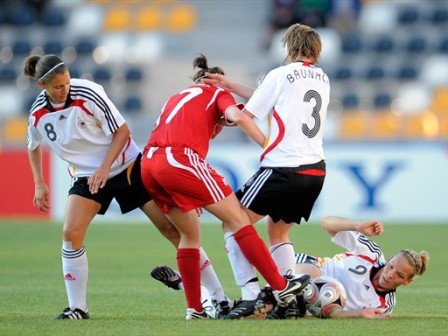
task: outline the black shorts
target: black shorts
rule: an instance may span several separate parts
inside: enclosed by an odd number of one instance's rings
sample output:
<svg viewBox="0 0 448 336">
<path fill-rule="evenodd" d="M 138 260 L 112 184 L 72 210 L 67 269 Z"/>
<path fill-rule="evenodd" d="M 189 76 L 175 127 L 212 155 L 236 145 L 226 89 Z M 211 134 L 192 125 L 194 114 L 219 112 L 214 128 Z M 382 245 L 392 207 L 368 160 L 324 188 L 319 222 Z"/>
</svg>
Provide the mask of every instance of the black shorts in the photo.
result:
<svg viewBox="0 0 448 336">
<path fill-rule="evenodd" d="M 279 168 L 281 167 L 270 168 L 262 167 L 236 192 L 236 196 L 244 206 L 259 215 L 264 216 L 269 215 L 275 223 L 281 219 L 287 223 L 295 223 L 300 224 L 302 218 L 308 221 L 314 204 L 319 195 L 324 183 L 326 171 L 325 162 L 321 161 L 315 164 L 305 165 L 297 167 Z"/>
<path fill-rule="evenodd" d="M 141 161 L 141 153 L 132 164 L 125 170 L 119 174 L 108 180 L 104 188 L 99 189 L 98 193 L 93 194 L 89 191 L 89 187 L 87 183 L 87 177 L 78 178 L 73 184 L 69 191 L 69 195 L 78 195 L 95 201 L 101 204 L 101 208 L 98 214 L 105 214 L 112 200 L 115 198 L 120 207 L 122 213 L 124 214 L 142 206 L 152 199 L 152 198 L 146 190 L 143 184 L 141 177 L 140 165 Z"/>
</svg>

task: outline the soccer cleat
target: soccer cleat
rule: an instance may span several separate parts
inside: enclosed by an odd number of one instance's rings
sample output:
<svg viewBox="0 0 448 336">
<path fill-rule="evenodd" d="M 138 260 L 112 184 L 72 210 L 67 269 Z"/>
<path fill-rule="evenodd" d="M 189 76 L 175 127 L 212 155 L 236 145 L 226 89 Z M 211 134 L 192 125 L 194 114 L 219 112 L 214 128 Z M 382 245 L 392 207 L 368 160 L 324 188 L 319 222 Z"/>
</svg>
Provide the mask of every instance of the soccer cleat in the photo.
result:
<svg viewBox="0 0 448 336">
<path fill-rule="evenodd" d="M 264 314 L 266 311 L 266 306 L 264 302 L 259 295 L 257 299 L 253 300 L 240 300 L 242 299 L 236 301 L 233 307 L 229 312 L 224 318 L 230 320 L 241 319 L 250 317 L 254 317 L 259 314 Z"/>
<path fill-rule="evenodd" d="M 217 313 L 216 317 L 219 319 L 225 319 L 225 318 L 229 313 L 232 308 L 233 304 L 233 302 L 229 301 L 229 300 L 226 296 L 226 300 L 224 300 L 218 303 L 216 300 L 213 300 L 213 304 L 215 307 Z"/>
<path fill-rule="evenodd" d="M 296 297 L 298 312 L 298 317 L 305 317 L 307 309 L 306 308 L 304 299 L 304 295 L 302 293 L 301 295 L 297 295 Z M 306 291 L 306 290 L 307 289 L 303 290 Z"/>
<path fill-rule="evenodd" d="M 166 266 L 158 266 L 153 269 L 150 274 L 155 279 L 161 282 L 168 287 L 173 289 L 176 290 L 180 290 L 179 285 L 182 281 L 180 275 L 170 267 L 165 265 Z"/>
<path fill-rule="evenodd" d="M 72 309 L 69 307 L 68 307 L 64 309 L 64 311 L 54 319 L 65 319 L 76 320 L 89 319 L 89 315 L 87 311 L 85 312 L 82 310 L 77 308 L 73 309 Z"/>
<path fill-rule="evenodd" d="M 186 318 L 187 322 L 188 320 L 201 319 L 207 319 L 211 317 L 206 313 L 205 308 L 202 312 L 198 312 L 193 308 L 187 308 Z"/>
<path fill-rule="evenodd" d="M 310 275 L 304 274 L 299 277 L 287 280 L 287 285 L 285 289 L 281 290 L 276 290 L 272 292 L 276 300 L 278 305 L 285 307 L 292 301 L 295 299 L 295 296 L 300 294 L 303 290 L 310 282 Z"/>
<path fill-rule="evenodd" d="M 261 288 L 260 296 L 263 301 L 267 304 L 274 305 L 276 305 L 276 300 L 273 294 L 272 289 L 269 285 L 266 285 Z"/>
<path fill-rule="evenodd" d="M 266 319 L 295 319 L 299 317 L 300 315 L 299 309 L 296 300 L 292 300 L 287 306 L 283 306 L 277 305 L 267 314 Z"/>
</svg>

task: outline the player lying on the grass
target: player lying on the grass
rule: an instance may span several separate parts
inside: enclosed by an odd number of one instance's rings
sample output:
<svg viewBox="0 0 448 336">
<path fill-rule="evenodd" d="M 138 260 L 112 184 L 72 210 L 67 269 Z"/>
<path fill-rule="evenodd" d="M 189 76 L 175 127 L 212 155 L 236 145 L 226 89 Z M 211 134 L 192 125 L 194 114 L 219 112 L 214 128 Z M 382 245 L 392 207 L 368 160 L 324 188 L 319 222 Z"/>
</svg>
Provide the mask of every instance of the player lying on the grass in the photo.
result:
<svg viewBox="0 0 448 336">
<path fill-rule="evenodd" d="M 334 311 L 330 317 L 388 318 L 395 306 L 396 300 L 395 296 L 396 288 L 410 284 L 416 276 L 420 276 L 425 272 L 430 257 L 426 251 L 416 252 L 410 249 L 402 249 L 386 262 L 383 252 L 377 244 L 365 236 L 372 236 L 381 235 L 384 230 L 383 223 L 375 220 L 359 222 L 336 216 L 323 217 L 321 223 L 322 227 L 330 234 L 332 242 L 345 248 L 347 252 L 330 257 L 316 257 L 301 253 L 296 255 L 296 263 L 295 274 L 310 274 L 312 279 L 322 275 L 332 277 L 341 282 L 347 292 L 347 298 L 344 310 Z M 285 313 L 285 318 L 301 316 L 299 306 L 297 311 L 291 310 Z"/>
<path fill-rule="evenodd" d="M 329 216 L 322 219 L 322 227 L 330 234 L 333 242 L 345 248 L 347 252 L 330 257 L 316 257 L 301 253 L 296 256 L 295 274 L 310 274 L 312 278 L 324 275 L 332 277 L 341 282 L 346 290 L 347 298 L 344 310 L 333 311 L 330 317 L 343 318 L 386 318 L 390 316 L 396 304 L 395 292 L 397 287 L 409 285 L 418 276 L 422 275 L 426 270 L 429 259 L 427 251 L 416 252 L 410 249 L 402 249 L 387 261 L 379 246 L 365 236 L 372 236 L 381 235 L 384 230 L 383 223 L 375 220 L 359 222 L 336 216 Z M 287 307 L 281 318 L 296 318 L 304 315 L 304 307 Z M 269 287 L 263 287 L 262 292 L 265 303 L 272 303 L 269 297 Z M 168 279 L 156 279 L 165 283 Z"/>
</svg>

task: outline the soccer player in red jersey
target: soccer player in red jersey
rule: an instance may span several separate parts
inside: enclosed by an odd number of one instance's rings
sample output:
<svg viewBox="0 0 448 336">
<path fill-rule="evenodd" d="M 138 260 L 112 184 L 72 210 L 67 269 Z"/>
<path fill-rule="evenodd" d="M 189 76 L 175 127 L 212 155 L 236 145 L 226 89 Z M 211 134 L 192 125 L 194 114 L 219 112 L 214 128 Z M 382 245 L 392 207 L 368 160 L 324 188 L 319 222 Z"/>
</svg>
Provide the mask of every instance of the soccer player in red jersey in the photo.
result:
<svg viewBox="0 0 448 336">
<path fill-rule="evenodd" d="M 160 115 L 144 149 L 141 169 L 143 182 L 147 189 L 153 196 L 156 203 L 162 211 L 180 232 L 180 241 L 177 253 L 178 268 L 181 275 L 187 302 L 186 320 L 207 318 L 207 314 L 203 310 L 200 299 L 200 275 L 199 258 L 200 236 L 200 222 L 197 212 L 197 208 L 204 208 L 228 225 L 234 234 L 235 240 L 245 256 L 258 270 L 272 287 L 279 306 L 288 305 L 309 282 L 309 275 L 287 280 L 280 274 L 266 246 L 253 227 L 232 190 L 221 175 L 212 168 L 205 160 L 209 147 L 209 143 L 223 125 L 235 123 L 261 146 L 265 142 L 265 136 L 252 120 L 240 110 L 231 94 L 220 88 L 202 82 L 206 72 L 225 74 L 219 67 L 208 68 L 206 56 L 201 55 L 194 60 L 193 65 L 201 69 L 193 76 L 194 84 L 169 98 L 163 107 Z"/>
</svg>

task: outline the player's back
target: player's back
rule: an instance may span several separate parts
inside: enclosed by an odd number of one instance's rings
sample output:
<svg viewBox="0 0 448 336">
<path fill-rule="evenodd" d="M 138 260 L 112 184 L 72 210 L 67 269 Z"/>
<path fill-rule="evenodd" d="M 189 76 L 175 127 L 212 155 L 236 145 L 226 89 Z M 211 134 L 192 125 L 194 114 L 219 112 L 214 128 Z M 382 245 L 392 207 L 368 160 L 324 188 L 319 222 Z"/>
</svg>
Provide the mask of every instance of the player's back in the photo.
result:
<svg viewBox="0 0 448 336">
<path fill-rule="evenodd" d="M 195 84 L 180 92 L 170 97 L 165 104 L 153 130 L 147 145 L 147 147 L 171 147 L 190 148 L 194 150 L 204 158 L 207 154 L 209 146 L 209 142 L 214 131 L 216 124 L 223 114 L 227 105 L 234 105 L 234 99 L 230 94 L 214 86 L 202 84 Z"/>
</svg>

